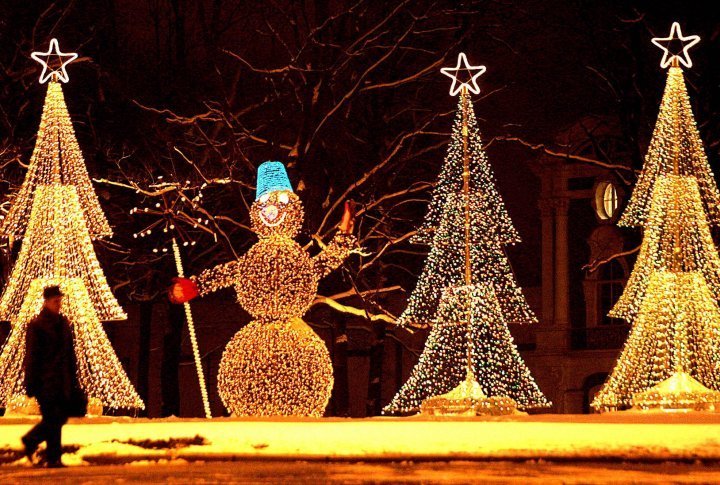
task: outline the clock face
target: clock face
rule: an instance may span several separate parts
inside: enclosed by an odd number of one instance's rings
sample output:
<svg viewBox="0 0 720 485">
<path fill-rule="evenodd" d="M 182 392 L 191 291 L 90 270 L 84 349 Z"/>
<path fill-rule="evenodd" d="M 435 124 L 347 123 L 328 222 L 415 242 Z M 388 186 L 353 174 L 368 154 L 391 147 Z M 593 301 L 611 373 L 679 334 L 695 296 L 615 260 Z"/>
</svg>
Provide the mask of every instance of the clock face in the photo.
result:
<svg viewBox="0 0 720 485">
<path fill-rule="evenodd" d="M 619 207 L 619 198 L 616 186 L 611 182 L 602 182 L 596 187 L 595 200 L 595 209 L 599 218 L 603 220 L 609 220 L 616 217 Z"/>
</svg>

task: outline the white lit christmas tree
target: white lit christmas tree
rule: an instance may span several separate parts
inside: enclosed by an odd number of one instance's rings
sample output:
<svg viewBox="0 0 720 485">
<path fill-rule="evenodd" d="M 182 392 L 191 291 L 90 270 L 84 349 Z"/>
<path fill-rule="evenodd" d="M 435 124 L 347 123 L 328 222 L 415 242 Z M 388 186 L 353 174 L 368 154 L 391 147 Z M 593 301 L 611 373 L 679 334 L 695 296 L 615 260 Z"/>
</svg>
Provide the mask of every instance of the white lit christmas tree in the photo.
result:
<svg viewBox="0 0 720 485">
<path fill-rule="evenodd" d="M 446 75 L 461 76 L 463 71 L 474 72 L 468 83 L 461 83 L 453 76 L 452 95 L 460 93 L 458 107 L 447 155 L 431 200 L 427 217 L 412 241 L 431 245 L 430 253 L 415 289 L 411 295 L 407 307 L 398 320 L 400 326 L 427 327 L 433 324 L 444 288 L 467 284 L 466 270 L 492 285 L 506 320 L 511 323 L 532 323 L 537 321 L 516 281 L 504 249 L 505 245 L 520 242 L 519 236 L 511 222 L 503 201 L 496 188 L 493 174 L 483 146 L 469 92 L 480 93 L 475 79 L 486 70 L 484 66 L 470 67 L 464 54 L 460 54 L 457 68 L 442 70 Z M 466 240 L 461 228 L 465 226 L 464 213 L 467 204 L 476 204 L 475 210 L 483 212 L 478 217 L 488 229 L 489 233 L 482 232 L 477 224 L 472 226 Z M 447 245 L 447 241 L 434 237 L 443 219 L 458 217 L 457 234 L 449 230 L 445 238 L 457 238 L 461 251 Z"/>
<path fill-rule="evenodd" d="M 1 235 L 9 239 L 23 238 L 22 247 L 0 302 L 0 319 L 11 321 L 11 332 L 0 354 L 0 406 L 8 406 L 24 393 L 22 362 L 25 354 L 25 338 L 27 325 L 40 311 L 42 304 L 42 288 L 53 284 L 60 285 L 65 294 L 63 312 L 72 324 L 79 382 L 91 400 L 110 408 L 144 408 L 143 403 L 129 380 L 102 327 L 101 321 L 125 319 L 126 315 L 113 295 L 95 254 L 91 238 L 111 234 L 111 230 L 91 185 L 66 107 L 59 81 L 68 82 L 65 65 L 78 56 L 60 52 L 57 40 L 53 39 L 47 53 L 33 53 L 33 58 L 44 65 L 41 82 L 50 81 L 36 144 L 24 183 L 12 200 L 12 206 L 3 223 Z M 53 59 L 60 59 L 60 65 L 49 65 Z"/>
<path fill-rule="evenodd" d="M 507 326 L 508 322 L 529 323 L 537 321 L 514 278 L 504 247 L 519 240 L 498 192 L 481 141 L 469 94 L 480 92 L 475 79 L 485 71 L 485 66 L 470 66 L 464 54 L 460 54 L 457 67 L 441 70 L 453 79 L 451 94 L 460 94 L 459 107 L 445 164 L 431 202 L 428 218 L 420 229 L 416 241 L 431 243 L 431 250 L 419 281 L 398 324 L 421 327 L 432 326 L 425 348 L 409 379 L 385 409 L 385 413 L 406 413 L 421 410 L 437 413 L 475 412 L 507 413 L 519 408 L 546 407 L 550 405 L 537 386 L 519 354 Z M 460 81 L 465 73 L 469 81 Z"/>
<path fill-rule="evenodd" d="M 652 39 L 664 52 L 661 67 L 669 67 L 666 87 L 655 128 L 643 169 L 620 224 L 645 228 L 639 256 L 624 292 L 611 312 L 611 316 L 628 320 L 634 325 L 612 374 L 591 404 L 599 410 L 620 409 L 632 406 L 644 409 L 720 409 L 720 310 L 716 302 L 720 295 L 720 260 L 710 232 L 710 223 L 720 223 L 720 197 L 693 116 L 681 66 L 691 67 L 688 49 L 699 41 L 699 36 L 682 36 L 679 24 L 674 23 L 669 37 Z M 671 50 L 679 45 L 681 50 Z"/>
</svg>

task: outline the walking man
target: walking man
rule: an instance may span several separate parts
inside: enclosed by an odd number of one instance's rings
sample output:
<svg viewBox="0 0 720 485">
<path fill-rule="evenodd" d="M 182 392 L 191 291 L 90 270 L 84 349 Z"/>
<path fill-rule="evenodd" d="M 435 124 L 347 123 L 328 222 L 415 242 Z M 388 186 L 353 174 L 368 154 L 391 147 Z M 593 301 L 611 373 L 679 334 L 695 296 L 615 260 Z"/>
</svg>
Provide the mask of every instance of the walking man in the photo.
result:
<svg viewBox="0 0 720 485">
<path fill-rule="evenodd" d="M 33 457 L 40 443 L 46 441 L 46 466 L 54 468 L 63 466 L 61 459 L 61 431 L 69 416 L 85 414 L 82 410 L 78 412 L 77 407 L 86 407 L 87 401 L 82 393 L 77 379 L 72 330 L 66 317 L 60 314 L 63 298 L 63 294 L 58 286 L 48 286 L 43 290 L 44 303 L 41 312 L 28 324 L 25 359 L 25 384 L 28 396 L 37 398 L 43 419 L 22 438 L 26 456 L 34 464 Z"/>
</svg>

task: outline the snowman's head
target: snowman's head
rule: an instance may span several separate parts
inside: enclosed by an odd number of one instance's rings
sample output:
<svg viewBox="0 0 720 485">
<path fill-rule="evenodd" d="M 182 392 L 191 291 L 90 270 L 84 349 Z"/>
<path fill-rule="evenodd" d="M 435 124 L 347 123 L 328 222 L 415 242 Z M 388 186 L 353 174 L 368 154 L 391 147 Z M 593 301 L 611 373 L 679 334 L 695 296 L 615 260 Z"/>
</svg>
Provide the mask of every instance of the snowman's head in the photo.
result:
<svg viewBox="0 0 720 485">
<path fill-rule="evenodd" d="M 299 233 L 304 219 L 304 213 L 302 203 L 296 194 L 287 190 L 278 190 L 264 193 L 252 204 L 250 213 L 252 229 L 261 238 L 266 237 L 277 236 L 293 238 Z"/>
</svg>

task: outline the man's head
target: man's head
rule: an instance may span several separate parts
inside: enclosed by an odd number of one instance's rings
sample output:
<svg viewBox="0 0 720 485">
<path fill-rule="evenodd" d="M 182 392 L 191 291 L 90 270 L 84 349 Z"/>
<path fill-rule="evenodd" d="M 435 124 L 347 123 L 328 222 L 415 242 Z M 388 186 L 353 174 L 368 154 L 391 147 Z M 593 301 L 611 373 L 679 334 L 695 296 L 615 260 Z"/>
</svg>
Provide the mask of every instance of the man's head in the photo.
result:
<svg viewBox="0 0 720 485">
<path fill-rule="evenodd" d="M 60 313 L 61 308 L 62 304 L 63 293 L 61 292 L 60 287 L 56 285 L 52 285 L 44 288 L 43 293 L 44 303 L 43 307 L 54 313 Z"/>
</svg>

